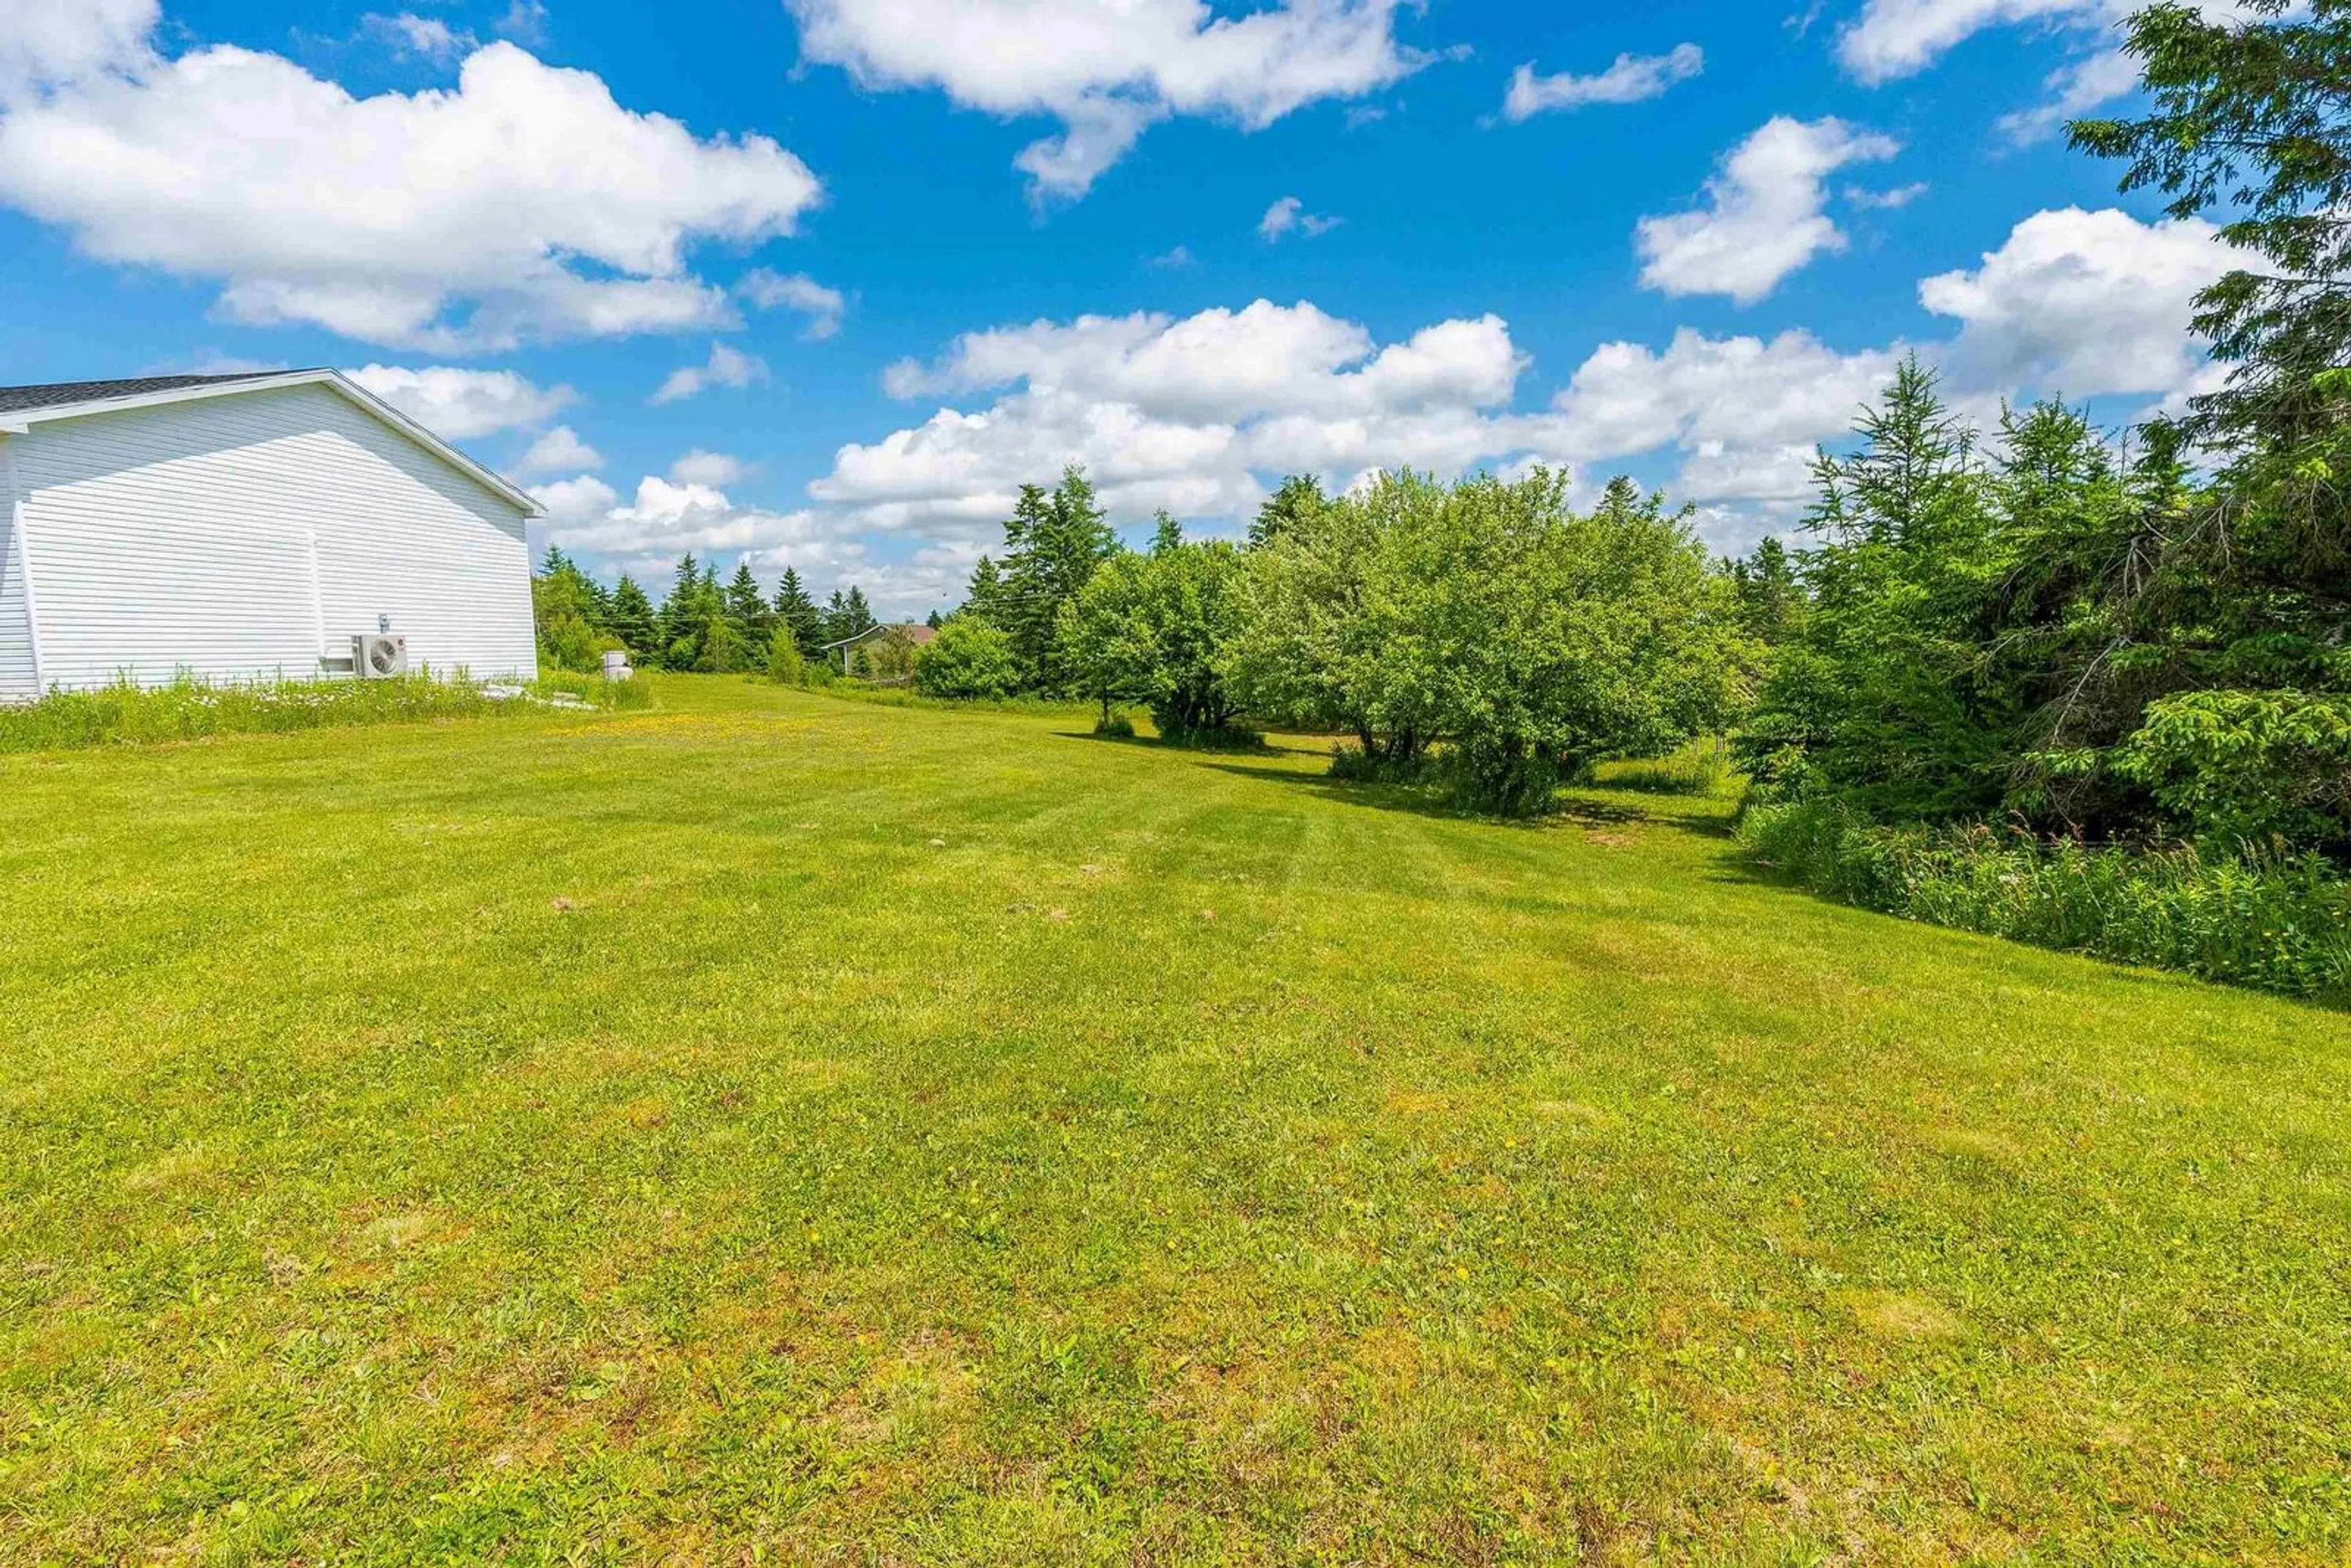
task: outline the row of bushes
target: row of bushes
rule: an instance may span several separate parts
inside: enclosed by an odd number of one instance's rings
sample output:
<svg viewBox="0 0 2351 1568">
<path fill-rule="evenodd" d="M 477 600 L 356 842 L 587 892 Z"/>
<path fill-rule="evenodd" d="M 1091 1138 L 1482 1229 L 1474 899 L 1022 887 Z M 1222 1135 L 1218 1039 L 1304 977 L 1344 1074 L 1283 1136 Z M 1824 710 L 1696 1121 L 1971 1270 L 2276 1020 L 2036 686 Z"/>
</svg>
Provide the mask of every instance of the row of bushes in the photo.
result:
<svg viewBox="0 0 2351 1568">
<path fill-rule="evenodd" d="M 1941 829 L 1871 827 L 1834 802 L 1752 806 L 1742 817 L 1738 833 L 1748 852 L 1819 892 L 1869 909 L 2026 943 L 2335 1003 L 2351 1001 L 2351 891 L 2328 862 L 2316 855 L 2221 854 L 2186 845 L 2170 848 L 2101 848 L 2003 834 L 1983 825 Z"/>
<path fill-rule="evenodd" d="M 551 705 L 604 709 L 642 707 L 652 703 L 651 691 L 639 682 L 611 683 L 597 677 L 555 674 L 524 686 L 419 674 L 396 679 L 302 681 L 271 679 L 212 685 L 184 674 L 164 685 L 144 686 L 126 679 L 96 690 L 58 690 L 31 704 L 0 709 L 0 753 L 170 742 L 218 735 L 276 732 L 543 711 Z"/>
</svg>

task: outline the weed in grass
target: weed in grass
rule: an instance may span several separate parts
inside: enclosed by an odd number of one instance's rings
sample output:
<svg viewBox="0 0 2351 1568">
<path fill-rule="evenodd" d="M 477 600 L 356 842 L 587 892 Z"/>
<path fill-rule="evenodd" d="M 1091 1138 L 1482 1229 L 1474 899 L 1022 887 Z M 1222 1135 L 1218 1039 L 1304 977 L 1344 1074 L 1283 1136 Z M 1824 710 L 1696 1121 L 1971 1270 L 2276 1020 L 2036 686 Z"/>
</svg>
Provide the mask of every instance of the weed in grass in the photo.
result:
<svg viewBox="0 0 2351 1568">
<path fill-rule="evenodd" d="M 1719 742 L 1703 738 L 1667 757 L 1659 758 L 1617 760 L 1600 763 L 1594 770 L 1595 782 L 1607 789 L 1670 795 L 1709 797 L 1735 794 L 1740 785 L 1726 752 Z"/>
</svg>

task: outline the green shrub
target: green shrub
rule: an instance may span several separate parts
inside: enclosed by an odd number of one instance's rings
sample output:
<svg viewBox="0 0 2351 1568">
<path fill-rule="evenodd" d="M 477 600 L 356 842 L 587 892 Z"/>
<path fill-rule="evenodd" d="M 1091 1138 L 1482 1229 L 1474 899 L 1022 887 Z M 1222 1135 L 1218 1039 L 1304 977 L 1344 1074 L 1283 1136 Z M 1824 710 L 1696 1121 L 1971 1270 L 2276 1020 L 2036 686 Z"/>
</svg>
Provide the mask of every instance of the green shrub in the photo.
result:
<svg viewBox="0 0 2351 1568">
<path fill-rule="evenodd" d="M 2147 788 L 2157 803 L 2201 839 L 2226 846 L 2284 839 L 2298 844 L 2332 848 L 2351 840 L 2351 697 L 2290 691 L 2197 691 L 2149 703 L 2141 727 L 2117 750 L 2114 770 L 2117 777 Z"/>
<path fill-rule="evenodd" d="M 1750 809 L 1739 825 L 1741 843 L 1760 861 L 1781 867 L 1815 890 L 1868 908 L 2020 941 L 2291 995 L 2351 1001 L 2351 885 L 2323 858 L 2255 852 L 2221 855 L 2189 846 L 2162 849 L 2096 848 L 2002 835 L 1985 826 L 1935 830 L 1873 828 L 1834 803 L 1810 802 Z"/>
<path fill-rule="evenodd" d="M 804 658 L 793 638 L 786 632 L 779 631 L 772 639 L 767 662 L 766 673 L 768 679 L 779 685 L 803 686 L 809 684 L 809 662 Z"/>
<path fill-rule="evenodd" d="M 600 672 L 603 654 L 610 650 L 626 651 L 626 644 L 617 637 L 595 628 L 580 616 L 567 612 L 547 618 L 539 628 L 538 649 L 542 664 L 574 672 Z"/>
<path fill-rule="evenodd" d="M 1123 709 L 1111 709 L 1097 718 L 1093 732 L 1097 737 L 1119 739 L 1131 739 L 1135 737 L 1136 731 L 1131 716 Z"/>
<path fill-rule="evenodd" d="M 126 679 L 96 690 L 58 690 L 30 705 L 0 708 L 0 753 L 174 741 L 224 734 L 287 732 L 324 727 L 538 712 L 552 705 L 612 709 L 648 706 L 653 694 L 636 682 L 612 683 L 595 676 L 553 673 L 526 687 L 418 674 L 390 680 L 261 681 L 212 685 L 184 674 L 165 685 L 143 686 Z"/>
<path fill-rule="evenodd" d="M 914 662 L 914 685 L 923 695 L 945 699 L 998 701 L 1014 695 L 1019 685 L 1019 665 L 1010 635 L 997 627 L 974 617 L 961 616 L 947 621 L 930 642 L 919 648 Z"/>
</svg>

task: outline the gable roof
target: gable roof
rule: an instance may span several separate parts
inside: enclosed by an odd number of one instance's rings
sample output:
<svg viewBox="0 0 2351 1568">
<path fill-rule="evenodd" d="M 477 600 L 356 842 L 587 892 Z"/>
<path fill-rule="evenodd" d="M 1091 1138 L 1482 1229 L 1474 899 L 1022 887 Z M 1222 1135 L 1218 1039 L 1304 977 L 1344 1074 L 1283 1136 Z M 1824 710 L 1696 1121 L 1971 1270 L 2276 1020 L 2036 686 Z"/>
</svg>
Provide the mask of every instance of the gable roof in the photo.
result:
<svg viewBox="0 0 2351 1568">
<path fill-rule="evenodd" d="M 263 371 L 210 375 L 183 375 L 0 388 L 0 414 L 97 401 L 108 401 L 192 387 L 224 384 L 274 376 L 282 372 Z"/>
<path fill-rule="evenodd" d="M 294 371 L 161 377 L 0 388 L 0 434 L 27 434 L 37 423 L 287 387 L 319 385 L 339 395 L 471 478 L 528 517 L 544 516 L 544 507 L 528 494 L 467 456 L 331 368 L 316 368 Z"/>
</svg>

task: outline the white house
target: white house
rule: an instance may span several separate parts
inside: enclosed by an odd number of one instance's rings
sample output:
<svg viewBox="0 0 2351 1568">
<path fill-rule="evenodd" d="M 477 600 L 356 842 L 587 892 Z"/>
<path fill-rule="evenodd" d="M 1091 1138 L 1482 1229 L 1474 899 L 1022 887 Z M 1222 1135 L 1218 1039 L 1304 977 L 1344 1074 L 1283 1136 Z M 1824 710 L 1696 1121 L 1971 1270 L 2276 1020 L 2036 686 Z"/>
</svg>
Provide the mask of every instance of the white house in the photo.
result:
<svg viewBox="0 0 2351 1568">
<path fill-rule="evenodd" d="M 537 674 L 525 520 L 541 513 L 534 500 L 332 371 L 313 371 L 0 388 L 0 701 L 30 699 L 52 688 L 168 681 L 182 670 L 212 681 L 354 674 L 356 637 L 387 631 L 404 643 L 407 665 L 490 679 Z"/>
</svg>

